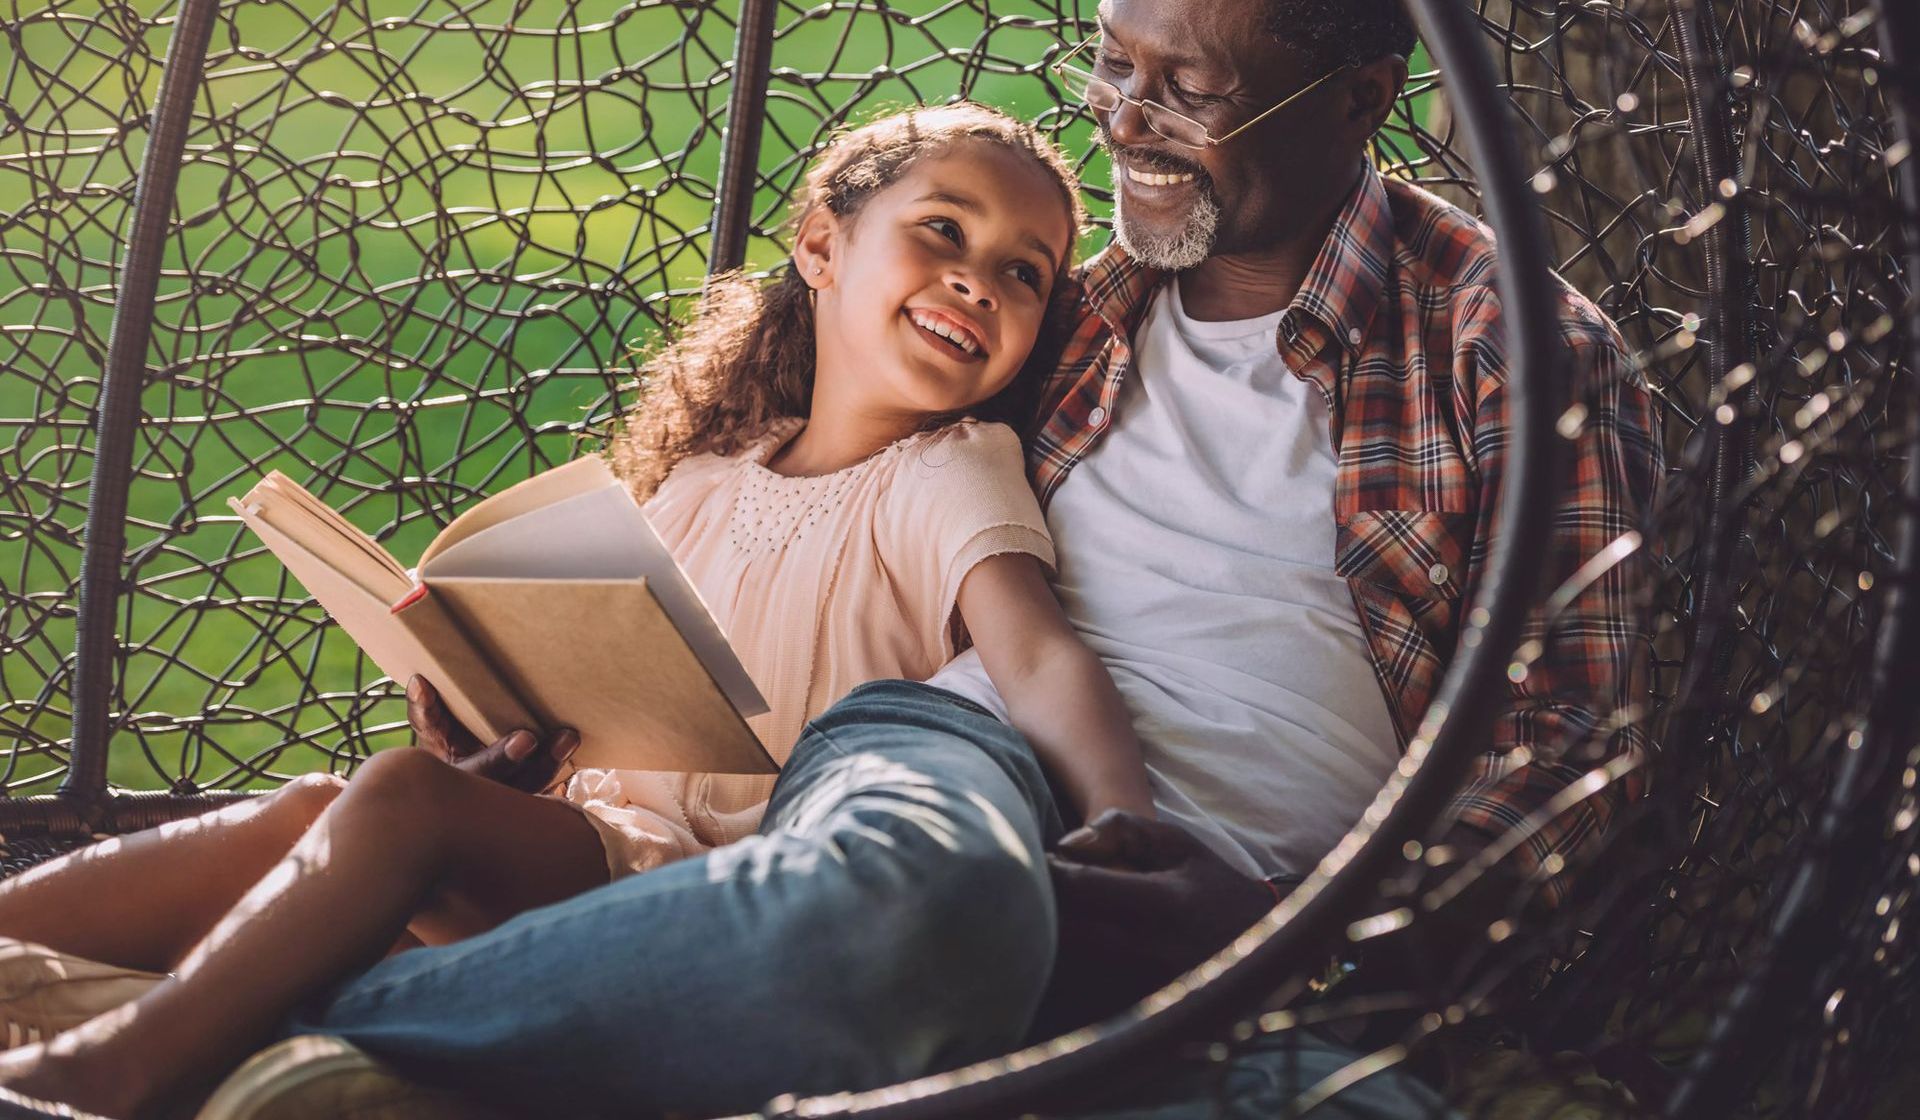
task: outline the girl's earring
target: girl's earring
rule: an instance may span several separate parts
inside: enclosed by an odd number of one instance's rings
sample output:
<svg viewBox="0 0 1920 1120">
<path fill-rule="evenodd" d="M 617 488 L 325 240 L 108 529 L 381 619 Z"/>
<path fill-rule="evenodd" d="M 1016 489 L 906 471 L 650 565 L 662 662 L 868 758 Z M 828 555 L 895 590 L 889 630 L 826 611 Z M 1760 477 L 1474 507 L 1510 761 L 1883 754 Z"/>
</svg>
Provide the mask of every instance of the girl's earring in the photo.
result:
<svg viewBox="0 0 1920 1120">
<path fill-rule="evenodd" d="M 812 268 L 812 274 L 818 276 L 823 272 L 823 267 L 820 263 L 815 263 Z"/>
</svg>

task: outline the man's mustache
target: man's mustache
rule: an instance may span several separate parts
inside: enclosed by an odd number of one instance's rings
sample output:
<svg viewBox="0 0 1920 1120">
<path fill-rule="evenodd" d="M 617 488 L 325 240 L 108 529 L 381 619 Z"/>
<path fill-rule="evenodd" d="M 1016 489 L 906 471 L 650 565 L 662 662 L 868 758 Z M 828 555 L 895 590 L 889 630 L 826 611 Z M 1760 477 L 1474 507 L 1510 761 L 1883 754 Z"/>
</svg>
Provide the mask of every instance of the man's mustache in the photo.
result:
<svg viewBox="0 0 1920 1120">
<path fill-rule="evenodd" d="M 1157 150 L 1120 144 L 1113 139 L 1105 127 L 1097 128 L 1096 139 L 1112 160 L 1164 174 L 1192 174 L 1201 187 L 1210 186 L 1210 180 L 1203 168 L 1196 164 Z"/>
</svg>

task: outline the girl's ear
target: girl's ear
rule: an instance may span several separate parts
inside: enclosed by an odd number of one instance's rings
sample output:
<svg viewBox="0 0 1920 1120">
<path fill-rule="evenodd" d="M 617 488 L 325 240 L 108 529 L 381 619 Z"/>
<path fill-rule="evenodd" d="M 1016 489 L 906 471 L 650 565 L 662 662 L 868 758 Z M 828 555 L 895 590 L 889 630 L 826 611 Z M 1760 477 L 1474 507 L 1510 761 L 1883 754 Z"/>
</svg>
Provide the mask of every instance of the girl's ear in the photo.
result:
<svg viewBox="0 0 1920 1120">
<path fill-rule="evenodd" d="M 831 285 L 835 252 L 838 245 L 839 223 L 836 216 L 824 206 L 815 206 L 804 214 L 798 225 L 794 242 L 793 261 L 803 280 L 809 287 L 817 291 Z"/>
</svg>

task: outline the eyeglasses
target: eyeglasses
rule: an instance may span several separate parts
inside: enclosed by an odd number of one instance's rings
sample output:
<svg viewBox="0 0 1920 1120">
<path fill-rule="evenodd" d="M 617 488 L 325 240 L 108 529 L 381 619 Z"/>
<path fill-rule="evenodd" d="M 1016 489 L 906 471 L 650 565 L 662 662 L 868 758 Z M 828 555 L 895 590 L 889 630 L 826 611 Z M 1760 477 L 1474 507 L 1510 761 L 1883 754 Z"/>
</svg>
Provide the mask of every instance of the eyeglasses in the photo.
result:
<svg viewBox="0 0 1920 1120">
<path fill-rule="evenodd" d="M 1100 36 L 1096 35 L 1081 43 L 1051 67 L 1069 93 L 1101 112 L 1114 112 L 1124 103 L 1136 106 L 1149 128 L 1164 139 L 1188 148 L 1199 149 L 1224 144 L 1351 67 L 1343 66 L 1331 71 L 1224 135 L 1215 137 L 1203 123 L 1153 100 L 1134 98 L 1123 93 L 1111 82 L 1069 62 L 1090 48 Z"/>
</svg>

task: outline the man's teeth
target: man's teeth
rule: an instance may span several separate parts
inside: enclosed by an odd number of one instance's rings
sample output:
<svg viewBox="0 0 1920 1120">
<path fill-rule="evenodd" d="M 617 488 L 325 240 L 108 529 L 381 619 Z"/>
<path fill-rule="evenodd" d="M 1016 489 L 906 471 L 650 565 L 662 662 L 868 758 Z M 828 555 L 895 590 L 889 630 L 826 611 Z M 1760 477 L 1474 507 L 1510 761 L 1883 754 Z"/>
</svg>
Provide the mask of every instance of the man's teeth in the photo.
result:
<svg viewBox="0 0 1920 1120">
<path fill-rule="evenodd" d="M 978 355 L 980 348 L 966 332 L 952 327 L 934 317 L 912 312 L 910 317 L 915 324 L 952 342 L 963 349 L 970 355 Z"/>
<path fill-rule="evenodd" d="M 1130 179 L 1141 184 L 1155 186 L 1172 185 L 1193 181 L 1196 176 L 1190 173 L 1176 175 L 1145 172 L 1129 166 L 1127 173 Z"/>
</svg>

